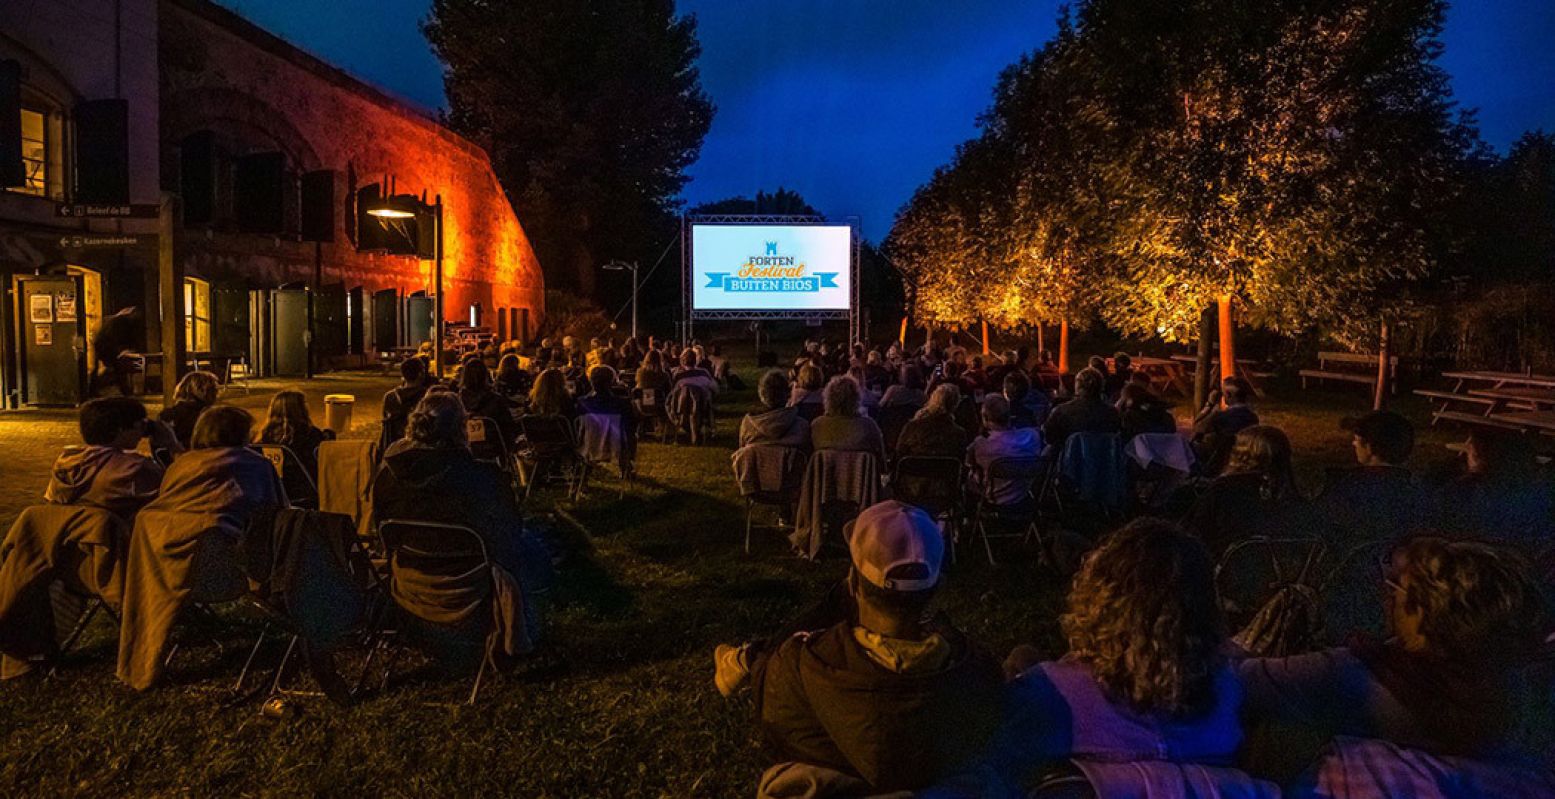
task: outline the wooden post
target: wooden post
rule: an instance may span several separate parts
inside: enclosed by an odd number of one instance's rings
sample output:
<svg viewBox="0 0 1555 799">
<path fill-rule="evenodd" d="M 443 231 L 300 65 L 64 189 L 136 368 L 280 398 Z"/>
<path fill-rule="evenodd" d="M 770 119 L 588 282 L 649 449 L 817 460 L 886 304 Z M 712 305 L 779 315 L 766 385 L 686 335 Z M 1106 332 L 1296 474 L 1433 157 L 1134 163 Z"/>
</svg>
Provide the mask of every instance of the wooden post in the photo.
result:
<svg viewBox="0 0 1555 799">
<path fill-rule="evenodd" d="M 1036 339 L 1037 349 L 1039 354 L 1045 350 L 1044 333 L 1044 327 L 1043 323 L 1039 321 L 1036 325 Z"/>
<path fill-rule="evenodd" d="M 984 319 L 981 323 L 982 353 L 985 357 L 990 354 L 988 323 Z"/>
<path fill-rule="evenodd" d="M 906 315 L 904 315 L 901 321 L 898 343 L 905 347 L 905 340 L 908 327 L 908 319 Z"/>
<path fill-rule="evenodd" d="M 933 337 L 932 325 L 925 325 L 925 337 L 924 350 L 926 354 L 932 347 Z"/>
<path fill-rule="evenodd" d="M 1388 322 L 1384 319 L 1381 323 L 1378 353 L 1378 367 L 1374 398 L 1374 410 L 1382 410 L 1386 404 L 1386 399 L 1390 390 L 1390 371 L 1391 352 L 1390 329 Z"/>
<path fill-rule="evenodd" d="M 1216 316 L 1214 309 L 1207 307 L 1201 311 L 1197 336 L 1196 370 L 1194 377 L 1194 408 L 1201 409 L 1206 404 L 1211 385 L 1210 364 L 1212 360 L 1212 338 L 1215 334 Z"/>
<path fill-rule="evenodd" d="M 1221 295 L 1218 303 L 1219 319 L 1220 371 L 1222 381 L 1236 374 L 1236 363 L 1232 309 L 1232 298 L 1230 294 Z"/>
<path fill-rule="evenodd" d="M 165 192 L 162 196 L 158 237 L 160 337 L 162 356 L 162 382 L 164 406 L 172 406 L 177 383 L 183 372 L 187 344 L 184 330 L 185 316 L 183 285 L 183 265 L 178 256 L 175 239 L 181 217 L 180 199 L 177 195 Z"/>
<path fill-rule="evenodd" d="M 1063 319 L 1060 324 L 1060 339 L 1058 359 L 1058 370 L 1061 375 L 1069 373 L 1069 322 Z"/>
</svg>

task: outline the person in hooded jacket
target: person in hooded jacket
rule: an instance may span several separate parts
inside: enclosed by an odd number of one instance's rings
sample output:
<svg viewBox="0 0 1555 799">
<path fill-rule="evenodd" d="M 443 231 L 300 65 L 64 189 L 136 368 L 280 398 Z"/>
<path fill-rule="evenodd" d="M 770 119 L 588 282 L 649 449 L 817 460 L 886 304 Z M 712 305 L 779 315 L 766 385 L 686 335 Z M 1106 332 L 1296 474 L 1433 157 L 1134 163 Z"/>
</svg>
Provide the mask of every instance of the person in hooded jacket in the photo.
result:
<svg viewBox="0 0 1555 799">
<path fill-rule="evenodd" d="M 494 390 L 490 371 L 484 362 L 478 359 L 471 359 L 465 363 L 460 375 L 460 387 L 458 394 L 468 416 L 489 418 L 495 422 L 507 446 L 511 447 L 519 435 L 518 424 L 512 414 L 512 403 Z"/>
<path fill-rule="evenodd" d="M 127 518 L 156 497 L 163 475 L 163 468 L 153 459 L 133 451 L 142 438 L 149 438 L 152 448 L 163 448 L 175 453 L 182 451 L 171 428 L 163 422 L 150 420 L 144 404 L 132 397 L 109 397 L 87 401 L 79 411 L 79 424 L 83 445 L 67 446 L 54 463 L 44 497 L 50 504 L 85 505 L 101 508 Z"/>
<path fill-rule="evenodd" d="M 386 455 L 374 480 L 373 515 L 379 521 L 392 519 L 437 522 L 468 527 L 483 538 L 492 561 L 518 579 L 525 601 L 526 614 L 534 611 L 536 598 L 548 588 L 551 580 L 550 552 L 534 533 L 525 527 L 510 483 L 496 466 L 476 460 L 468 446 L 465 410 L 458 396 L 451 392 L 433 392 L 426 395 L 409 416 L 405 437 Z"/>
<path fill-rule="evenodd" d="M 758 384 L 758 395 L 762 409 L 746 415 L 740 425 L 739 446 L 743 447 L 752 444 L 771 444 L 799 448 L 808 447 L 810 438 L 810 426 L 808 421 L 802 417 L 797 407 L 789 406 L 790 387 L 786 376 L 779 370 L 770 370 L 763 375 Z"/>
<path fill-rule="evenodd" d="M 992 464 L 997 460 L 1033 459 L 1038 458 L 1043 448 L 1042 431 L 1027 427 L 1012 427 L 1010 403 L 1002 394 L 992 394 L 984 398 L 981 413 L 985 434 L 974 439 L 966 451 L 967 462 L 974 470 L 971 486 L 980 493 L 983 489 L 983 482 Z M 1000 479 L 992 485 L 990 493 L 993 502 L 999 505 L 1013 504 L 1028 497 L 1031 488 L 1020 481 Z"/>
<path fill-rule="evenodd" d="M 933 519 L 921 509 L 892 499 L 867 508 L 856 520 L 849 544 L 852 568 L 844 584 L 815 609 L 769 641 L 715 649 L 715 685 L 727 697 L 749 682 L 754 695 L 757 726 L 775 765 L 763 778 L 763 795 L 789 795 L 785 779 L 848 784 L 851 796 L 914 790 L 938 784 L 975 765 L 998 727 L 1003 687 L 999 666 L 940 614 L 928 614 L 940 583 L 945 540 Z"/>
</svg>

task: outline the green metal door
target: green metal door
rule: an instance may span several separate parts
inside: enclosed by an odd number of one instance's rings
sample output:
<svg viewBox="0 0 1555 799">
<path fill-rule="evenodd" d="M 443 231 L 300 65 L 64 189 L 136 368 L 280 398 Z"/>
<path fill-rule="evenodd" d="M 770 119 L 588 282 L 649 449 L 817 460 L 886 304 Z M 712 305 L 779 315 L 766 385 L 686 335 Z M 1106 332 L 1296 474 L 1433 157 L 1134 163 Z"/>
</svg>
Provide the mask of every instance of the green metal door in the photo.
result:
<svg viewBox="0 0 1555 799">
<path fill-rule="evenodd" d="M 20 348 L 20 366 L 23 400 L 27 404 L 43 406 L 74 406 L 82 400 L 86 377 L 85 315 L 82 306 L 83 292 L 79 277 L 66 275 L 16 276 L 14 295 L 17 300 L 16 315 Z"/>
</svg>

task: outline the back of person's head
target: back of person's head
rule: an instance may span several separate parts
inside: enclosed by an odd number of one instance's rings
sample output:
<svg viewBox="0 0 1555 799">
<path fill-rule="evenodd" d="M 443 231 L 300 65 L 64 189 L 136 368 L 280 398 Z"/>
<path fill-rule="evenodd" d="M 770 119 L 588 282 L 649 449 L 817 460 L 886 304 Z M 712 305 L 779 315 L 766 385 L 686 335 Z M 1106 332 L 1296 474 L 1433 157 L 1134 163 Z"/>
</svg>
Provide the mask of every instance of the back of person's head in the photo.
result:
<svg viewBox="0 0 1555 799">
<path fill-rule="evenodd" d="M 116 396 L 90 400 L 82 405 L 79 412 L 79 426 L 83 443 L 92 446 L 113 446 L 128 431 L 135 431 L 137 441 L 148 417 L 148 413 L 144 405 L 134 397 Z"/>
<path fill-rule="evenodd" d="M 403 382 L 407 385 L 415 385 L 423 382 L 427 374 L 427 366 L 426 361 L 419 357 L 411 356 L 400 363 L 400 372 Z"/>
<path fill-rule="evenodd" d="M 1094 399 L 1101 397 L 1105 384 L 1105 378 L 1103 373 L 1091 367 L 1082 370 L 1075 375 L 1074 390 L 1077 396 Z"/>
<path fill-rule="evenodd" d="M 837 376 L 826 384 L 823 396 L 823 411 L 826 416 L 857 416 L 860 408 L 860 389 L 858 383 L 849 376 Z"/>
<path fill-rule="evenodd" d="M 616 372 L 612 367 L 605 365 L 598 365 L 589 370 L 588 377 L 590 386 L 594 394 L 601 397 L 610 396 L 616 381 Z"/>
<path fill-rule="evenodd" d="M 1095 679 L 1110 697 L 1143 713 L 1184 719 L 1205 712 L 1215 704 L 1214 682 L 1222 661 L 1223 625 L 1210 558 L 1202 543 L 1173 523 L 1142 517 L 1106 537 L 1086 557 L 1072 585 L 1061 624 L 1068 641 L 1070 654 L 1088 665 Z"/>
<path fill-rule="evenodd" d="M 812 362 L 800 367 L 797 374 L 797 381 L 800 388 L 809 391 L 820 390 L 824 384 L 824 372 Z"/>
<path fill-rule="evenodd" d="M 1113 360 L 1114 364 L 1117 371 L 1122 371 L 1131 368 L 1132 358 L 1125 352 L 1121 352 L 1114 353 Z"/>
<path fill-rule="evenodd" d="M 502 356 L 498 366 L 498 376 L 511 379 L 519 374 L 522 370 L 520 361 L 517 355 L 510 352 Z"/>
<path fill-rule="evenodd" d="M 787 378 L 780 370 L 772 369 L 763 374 L 758 383 L 758 397 L 762 405 L 770 409 L 777 409 L 785 406 L 789 398 L 790 388 Z"/>
<path fill-rule="evenodd" d="M 564 374 L 559 368 L 551 367 L 541 372 L 531 388 L 530 399 L 530 408 L 535 414 L 550 415 L 560 414 L 565 404 L 567 394 Z"/>
<path fill-rule="evenodd" d="M 1281 498 L 1294 495 L 1296 491 L 1293 463 L 1293 450 L 1289 438 L 1280 428 L 1270 425 L 1252 425 L 1237 433 L 1223 474 L 1257 474 L 1263 476 L 1262 492 L 1266 499 Z"/>
<path fill-rule="evenodd" d="M 1233 376 L 1225 379 L 1222 384 L 1222 396 L 1227 405 L 1244 405 L 1251 401 L 1253 393 L 1248 383 L 1240 377 Z"/>
<path fill-rule="evenodd" d="M 190 441 L 190 449 L 199 449 L 248 446 L 251 440 L 254 419 L 245 409 L 229 405 L 215 405 L 202 412 L 196 422 Z"/>
<path fill-rule="evenodd" d="M 1088 360 L 1088 368 L 1093 369 L 1104 375 L 1108 372 L 1106 359 L 1100 356 L 1090 356 Z"/>
<path fill-rule="evenodd" d="M 264 429 L 265 438 L 276 443 L 289 444 L 298 433 L 312 426 L 311 418 L 308 407 L 306 397 L 301 391 L 286 390 L 277 393 L 271 400 Z"/>
<path fill-rule="evenodd" d="M 1395 551 L 1390 559 L 1388 581 L 1394 592 L 1390 614 L 1397 633 L 1401 620 L 1408 618 L 1427 652 L 1435 659 L 1483 674 L 1519 664 L 1537 651 L 1546 629 L 1540 589 L 1529 563 L 1515 552 L 1480 542 L 1425 537 L 1411 540 Z"/>
<path fill-rule="evenodd" d="M 198 370 L 185 375 L 178 383 L 175 389 L 175 402 L 190 401 L 203 405 L 211 405 L 216 401 L 219 391 L 219 382 L 216 375 L 208 371 Z"/>
<path fill-rule="evenodd" d="M 1013 368 L 1003 379 L 1003 395 L 1012 404 L 1020 403 L 1029 394 L 1031 387 L 1030 380 L 1024 372 Z"/>
<path fill-rule="evenodd" d="M 961 393 L 959 387 L 951 383 L 942 383 L 930 393 L 924 406 L 914 416 L 915 420 L 935 414 L 953 415 L 961 403 Z"/>
<path fill-rule="evenodd" d="M 886 500 L 866 508 L 855 520 L 849 546 L 852 568 L 848 583 L 860 604 L 896 625 L 915 626 L 925 615 L 938 587 L 944 552 L 943 536 L 933 518 L 920 508 L 900 501 Z M 869 621 L 861 612 L 860 622 Z M 891 632 L 886 630 L 873 630 L 879 633 Z"/>
<path fill-rule="evenodd" d="M 909 363 L 902 366 L 900 370 L 900 382 L 905 388 L 910 389 L 923 390 L 926 385 L 922 369 L 917 364 Z"/>
<path fill-rule="evenodd" d="M 644 366 L 650 370 L 655 371 L 662 371 L 663 367 L 663 356 L 659 350 L 654 349 L 648 351 L 644 359 Z"/>
<path fill-rule="evenodd" d="M 460 386 L 462 390 L 474 393 L 489 391 L 492 386 L 492 379 L 489 369 L 482 359 L 475 358 L 465 360 L 460 377 Z"/>
<path fill-rule="evenodd" d="M 1532 479 L 1537 471 L 1537 453 L 1533 436 L 1519 431 L 1477 426 L 1470 431 L 1465 448 L 1469 472 L 1497 479 L 1520 481 Z"/>
<path fill-rule="evenodd" d="M 1160 399 L 1154 395 L 1147 386 L 1131 381 L 1123 386 L 1119 394 L 1118 405 L 1119 410 L 1144 409 L 1160 404 Z"/>
<path fill-rule="evenodd" d="M 405 438 L 420 447 L 445 449 L 450 448 L 467 448 L 466 412 L 462 402 L 457 395 L 451 392 L 429 392 L 417 405 L 411 413 L 406 427 Z"/>
<path fill-rule="evenodd" d="M 984 399 L 982 404 L 981 413 L 984 425 L 990 429 L 1003 430 L 1009 427 L 1011 412 L 1010 402 L 1001 394 L 988 394 Z"/>
<path fill-rule="evenodd" d="M 696 350 L 692 348 L 688 348 L 681 352 L 680 362 L 682 367 L 687 368 L 692 368 L 698 365 L 698 354 Z"/>
<path fill-rule="evenodd" d="M 1403 416 L 1391 411 L 1372 411 L 1356 419 L 1346 419 L 1342 425 L 1370 450 L 1371 454 L 1388 464 L 1397 466 L 1405 463 L 1413 451 L 1415 435 L 1413 425 Z"/>
</svg>

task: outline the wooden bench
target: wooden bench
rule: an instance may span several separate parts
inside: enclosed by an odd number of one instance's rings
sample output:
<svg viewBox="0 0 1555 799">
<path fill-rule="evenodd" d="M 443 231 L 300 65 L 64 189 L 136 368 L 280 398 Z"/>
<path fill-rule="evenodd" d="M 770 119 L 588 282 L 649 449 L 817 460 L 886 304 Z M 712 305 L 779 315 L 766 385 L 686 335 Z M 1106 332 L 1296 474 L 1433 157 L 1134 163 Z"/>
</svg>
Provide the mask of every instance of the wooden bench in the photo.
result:
<svg viewBox="0 0 1555 799">
<path fill-rule="evenodd" d="M 1298 373 L 1302 380 L 1303 389 L 1307 389 L 1309 379 L 1344 381 L 1365 384 L 1375 389 L 1377 380 L 1376 369 L 1379 355 L 1373 354 L 1325 351 L 1318 354 L 1319 369 L 1302 369 Z M 1398 356 L 1391 356 L 1388 361 L 1388 381 L 1396 394 Z"/>
<path fill-rule="evenodd" d="M 1461 442 L 1450 442 L 1444 445 L 1446 449 L 1453 452 L 1461 455 L 1467 453 L 1467 445 Z M 1548 455 L 1540 454 L 1535 454 L 1535 462 L 1541 466 L 1549 466 L 1555 459 Z"/>
<path fill-rule="evenodd" d="M 1433 418 L 1433 425 L 1436 420 L 1456 421 L 1467 424 L 1493 427 L 1521 432 L 1527 430 L 1526 426 L 1511 422 L 1499 420 L 1482 415 L 1455 411 L 1438 411 Z"/>
</svg>

